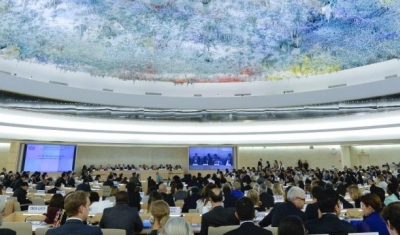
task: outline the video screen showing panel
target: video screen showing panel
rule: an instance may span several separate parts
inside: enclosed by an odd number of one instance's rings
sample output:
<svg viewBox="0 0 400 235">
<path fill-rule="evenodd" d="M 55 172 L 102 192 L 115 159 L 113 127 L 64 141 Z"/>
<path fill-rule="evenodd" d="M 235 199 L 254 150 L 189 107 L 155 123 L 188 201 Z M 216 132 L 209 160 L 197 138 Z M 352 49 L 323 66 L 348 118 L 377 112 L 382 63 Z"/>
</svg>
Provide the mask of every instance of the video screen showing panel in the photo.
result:
<svg viewBox="0 0 400 235">
<path fill-rule="evenodd" d="M 234 167 L 233 161 L 234 151 L 234 147 L 189 147 L 189 170 L 216 170 L 218 169 L 223 170 L 227 169 L 232 170 Z"/>
</svg>

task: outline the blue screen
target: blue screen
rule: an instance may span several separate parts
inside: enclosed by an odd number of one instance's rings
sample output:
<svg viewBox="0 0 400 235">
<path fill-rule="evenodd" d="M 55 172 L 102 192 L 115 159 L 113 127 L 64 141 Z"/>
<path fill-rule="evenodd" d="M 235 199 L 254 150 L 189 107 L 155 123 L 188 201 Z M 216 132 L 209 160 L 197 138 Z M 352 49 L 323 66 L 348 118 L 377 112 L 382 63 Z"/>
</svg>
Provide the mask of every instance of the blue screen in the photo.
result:
<svg viewBox="0 0 400 235">
<path fill-rule="evenodd" d="M 233 159 L 234 154 L 233 147 L 189 147 L 189 170 L 215 170 L 219 169 L 222 170 L 227 169 L 231 170 L 234 168 Z"/>
<path fill-rule="evenodd" d="M 37 144 L 26 144 L 25 149 L 22 170 L 32 172 L 36 171 L 45 172 L 56 172 L 73 171 L 74 167 L 75 156 L 76 150 L 76 146 L 72 145 L 59 145 Z"/>
</svg>

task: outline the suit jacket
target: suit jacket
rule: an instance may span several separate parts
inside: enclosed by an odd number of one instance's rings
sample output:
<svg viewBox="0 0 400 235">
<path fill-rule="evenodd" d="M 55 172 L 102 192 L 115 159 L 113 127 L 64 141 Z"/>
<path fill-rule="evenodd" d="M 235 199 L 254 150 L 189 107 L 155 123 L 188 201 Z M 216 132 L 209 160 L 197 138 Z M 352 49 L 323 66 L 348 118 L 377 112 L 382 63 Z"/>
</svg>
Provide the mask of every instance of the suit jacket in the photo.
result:
<svg viewBox="0 0 400 235">
<path fill-rule="evenodd" d="M 129 179 L 129 183 L 130 182 L 134 183 L 135 186 L 142 186 L 140 181 L 138 177 L 132 177 Z"/>
<path fill-rule="evenodd" d="M 141 206 L 140 203 L 142 199 L 139 193 L 140 192 L 132 192 L 128 191 L 128 205 L 131 207 L 136 207 L 138 210 L 139 211 L 141 210 Z"/>
<path fill-rule="evenodd" d="M 77 191 L 78 191 L 81 190 L 79 191 L 91 192 L 91 188 L 89 184 L 85 184 L 84 183 L 77 185 L 76 190 Z"/>
<path fill-rule="evenodd" d="M 167 204 L 171 207 L 175 207 L 175 203 L 172 195 L 164 193 L 160 193 L 162 196 L 164 201 L 168 203 Z"/>
<path fill-rule="evenodd" d="M 36 186 L 36 190 L 45 190 L 45 184 L 42 182 L 38 182 Z"/>
<path fill-rule="evenodd" d="M 75 183 L 76 183 L 74 178 L 72 177 L 71 176 L 67 183 L 68 186 L 71 187 L 75 187 Z"/>
<path fill-rule="evenodd" d="M 236 202 L 238 199 L 239 198 L 235 197 L 231 194 L 224 194 L 224 207 L 226 208 L 235 207 Z"/>
<path fill-rule="evenodd" d="M 60 190 L 58 189 L 54 187 L 54 188 L 51 189 L 47 191 L 47 193 L 52 194 L 54 194 L 58 191 Z"/>
<path fill-rule="evenodd" d="M 318 213 L 319 207 L 317 202 L 314 203 L 310 204 L 307 205 L 305 212 L 307 216 L 307 217 L 309 220 L 318 219 L 319 211 Z"/>
<path fill-rule="evenodd" d="M 182 209 L 182 213 L 188 213 L 188 210 L 191 209 L 196 209 L 197 204 L 197 200 L 201 199 L 201 197 L 196 193 L 196 194 L 188 196 L 188 197 L 184 199 L 184 204 Z"/>
<path fill-rule="evenodd" d="M 235 216 L 235 213 L 236 209 L 234 208 L 225 208 L 221 206 L 216 206 L 210 211 L 202 215 L 201 222 L 201 228 L 200 235 L 208 235 L 208 228 L 209 226 L 216 227 L 227 225 L 234 225 L 239 224 L 239 222 Z"/>
<path fill-rule="evenodd" d="M 16 232 L 13 230 L 5 228 L 1 228 L 3 229 L 0 229 L 0 234 L 3 235 L 16 235 Z"/>
<path fill-rule="evenodd" d="M 259 198 L 261 202 L 262 203 L 260 207 L 264 208 L 265 211 L 265 208 L 269 208 L 268 209 L 274 206 L 275 202 L 274 201 L 274 197 L 266 192 L 264 192 L 259 195 Z"/>
<path fill-rule="evenodd" d="M 114 185 L 113 181 L 109 180 L 106 180 L 103 184 L 103 186 L 110 186 L 110 187 L 114 186 Z"/>
<path fill-rule="evenodd" d="M 137 232 L 143 231 L 143 224 L 141 219 L 139 216 L 137 208 L 133 208 L 126 204 L 117 204 L 116 206 L 109 208 L 104 209 L 103 215 L 100 222 L 100 227 L 105 228 L 122 229 L 126 230 L 126 235 L 133 235 Z"/>
<path fill-rule="evenodd" d="M 294 215 L 299 217 L 303 222 L 307 221 L 307 217 L 305 213 L 296 207 L 292 202 L 288 201 L 289 202 L 277 203 L 276 203 L 271 211 L 264 219 L 259 222 L 260 227 L 266 227 L 270 225 L 273 227 L 279 227 L 280 222 L 285 218 L 291 215 Z"/>
<path fill-rule="evenodd" d="M 354 206 L 349 202 L 342 197 L 344 196 L 339 196 L 339 199 L 340 201 L 343 205 L 343 209 L 354 208 Z"/>
<path fill-rule="evenodd" d="M 76 219 L 68 219 L 65 223 L 65 224 L 59 227 L 53 229 L 49 229 L 46 233 L 46 235 L 72 235 L 70 234 L 79 235 L 101 235 L 103 234 L 100 227 L 94 227 L 83 224 L 82 220 Z"/>
<path fill-rule="evenodd" d="M 13 186 L 13 191 L 14 191 L 19 188 L 21 187 L 19 186 L 21 186 L 23 182 L 21 178 L 20 178 L 16 180 L 15 179 Z"/>
<path fill-rule="evenodd" d="M 347 221 L 341 220 L 334 214 L 323 214 L 321 218 L 308 221 L 305 224 L 306 229 L 308 230 L 309 234 L 319 234 L 340 235 L 346 235 L 349 233 L 354 233 L 356 232 L 356 228 L 354 227 L 349 223 Z"/>
<path fill-rule="evenodd" d="M 17 197 L 17 200 L 21 205 L 26 204 L 30 204 L 31 202 L 30 200 L 26 198 L 27 192 L 28 191 L 26 191 L 20 187 L 16 189 L 15 189 L 13 193 L 13 197 Z"/>
<path fill-rule="evenodd" d="M 244 222 L 246 223 L 242 223 L 239 228 L 232 230 L 228 232 L 224 233 L 224 235 L 241 235 L 245 234 L 258 235 L 272 235 L 272 232 L 268 230 L 262 228 L 255 225 L 251 222 Z"/>
<path fill-rule="evenodd" d="M 187 197 L 188 193 L 188 192 L 182 190 L 178 190 L 173 196 L 176 202 L 178 200 L 183 200 Z"/>
<path fill-rule="evenodd" d="M 62 177 L 61 177 L 57 178 L 57 180 L 55 182 L 55 184 L 59 182 L 60 183 L 65 185 L 63 186 L 67 186 L 67 184 L 64 178 Z"/>
</svg>

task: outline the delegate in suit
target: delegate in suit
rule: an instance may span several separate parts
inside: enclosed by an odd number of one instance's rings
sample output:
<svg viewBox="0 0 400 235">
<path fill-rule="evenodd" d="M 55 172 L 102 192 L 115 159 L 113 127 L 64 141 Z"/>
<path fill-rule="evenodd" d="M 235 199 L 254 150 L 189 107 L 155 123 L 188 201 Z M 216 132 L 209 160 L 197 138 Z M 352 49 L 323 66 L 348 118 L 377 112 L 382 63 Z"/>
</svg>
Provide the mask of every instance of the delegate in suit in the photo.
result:
<svg viewBox="0 0 400 235">
<path fill-rule="evenodd" d="M 306 214 L 301 210 L 305 204 L 305 194 L 304 190 L 298 187 L 292 187 L 288 192 L 287 197 L 287 201 L 283 203 L 276 203 L 270 213 L 262 220 L 258 223 L 262 227 L 266 227 L 270 225 L 273 227 L 278 227 L 281 221 L 285 218 L 291 215 L 295 215 L 299 217 L 304 223 L 307 219 Z"/>
<path fill-rule="evenodd" d="M 321 192 L 317 202 L 322 215 L 320 218 L 308 221 L 305 224 L 306 229 L 309 231 L 309 234 L 322 234 L 343 235 L 356 232 L 356 228 L 346 221 L 338 219 L 338 216 L 341 211 L 339 204 L 339 195 L 336 191 L 332 190 L 325 190 Z"/>
<path fill-rule="evenodd" d="M 237 201 L 236 206 L 236 214 L 235 212 L 236 217 L 240 220 L 240 224 L 239 228 L 230 231 L 224 234 L 225 235 L 240 235 L 244 234 L 259 235 L 272 235 L 272 232 L 257 226 L 254 224 L 253 220 L 255 216 L 255 211 L 253 202 L 247 197 L 242 197 Z"/>
<path fill-rule="evenodd" d="M 49 229 L 46 233 L 46 235 L 72 235 L 70 234 L 79 235 L 101 235 L 103 234 L 100 227 L 95 227 L 89 226 L 83 223 L 83 221 L 86 221 L 88 217 L 90 204 L 89 196 L 87 192 L 80 191 L 76 191 L 69 194 L 65 197 L 64 205 L 68 218 L 65 223 L 65 224 L 57 228 Z"/>
<path fill-rule="evenodd" d="M 209 197 L 212 205 L 212 209 L 208 212 L 202 215 L 201 224 L 201 228 L 200 235 L 208 235 L 208 226 L 217 227 L 227 225 L 235 225 L 240 223 L 235 216 L 235 208 L 224 208 L 222 205 L 222 198 L 223 200 L 222 192 L 219 188 L 215 188 L 210 191 Z"/>
<path fill-rule="evenodd" d="M 113 207 L 104 209 L 103 215 L 100 222 L 100 227 L 105 228 L 122 229 L 126 230 L 126 235 L 133 235 L 137 232 L 141 232 L 143 228 L 143 224 L 141 219 L 139 216 L 137 208 L 130 207 L 128 204 L 128 193 L 124 191 L 121 191 L 116 194 L 116 205 Z"/>
</svg>

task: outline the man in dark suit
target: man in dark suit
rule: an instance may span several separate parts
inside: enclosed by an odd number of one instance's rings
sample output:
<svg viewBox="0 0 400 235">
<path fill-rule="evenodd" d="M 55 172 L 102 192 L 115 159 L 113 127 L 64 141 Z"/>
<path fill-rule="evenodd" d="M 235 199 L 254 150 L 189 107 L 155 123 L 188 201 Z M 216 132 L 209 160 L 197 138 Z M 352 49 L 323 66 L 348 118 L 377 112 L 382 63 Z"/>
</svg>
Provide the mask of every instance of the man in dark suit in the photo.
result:
<svg viewBox="0 0 400 235">
<path fill-rule="evenodd" d="M 122 229 L 126 230 L 126 235 L 133 235 L 137 232 L 141 232 L 143 228 L 142 221 L 138 214 L 138 209 L 128 206 L 128 193 L 124 191 L 121 191 L 116 194 L 116 205 L 113 207 L 104 209 L 103 215 L 100 222 L 100 227 L 105 228 Z"/>
<path fill-rule="evenodd" d="M 56 181 L 54 186 L 55 187 L 47 191 L 47 193 L 51 194 L 55 194 L 57 191 L 61 191 L 61 184 L 63 184 L 59 181 Z"/>
<path fill-rule="evenodd" d="M 113 176 L 111 173 L 107 178 L 107 179 L 103 184 L 103 186 L 109 186 L 111 188 L 113 186 L 114 186 L 113 180 Z"/>
<path fill-rule="evenodd" d="M 161 183 L 158 188 L 158 192 L 162 195 L 164 201 L 167 202 L 170 207 L 175 207 L 175 202 L 173 196 L 171 194 L 167 194 L 167 189 L 165 184 Z"/>
<path fill-rule="evenodd" d="M 67 172 L 63 172 L 61 176 L 62 177 L 57 178 L 56 182 L 54 183 L 58 183 L 58 182 L 64 185 L 65 186 L 67 186 L 67 182 L 68 178 Z"/>
<path fill-rule="evenodd" d="M 15 191 L 16 189 L 20 188 L 23 182 L 27 182 L 27 181 L 29 178 L 28 174 L 24 173 L 23 173 L 20 178 L 16 180 L 13 186 L 13 190 Z"/>
<path fill-rule="evenodd" d="M 260 184 L 259 192 L 260 192 L 259 198 L 261 202 L 262 203 L 260 207 L 264 210 L 267 209 L 269 209 L 273 207 L 275 203 L 275 200 L 273 196 L 268 193 L 268 189 L 265 183 L 261 183 L 263 184 Z"/>
<path fill-rule="evenodd" d="M 85 178 L 81 184 L 77 185 L 76 190 L 76 191 L 81 190 L 79 191 L 91 192 L 91 187 L 87 178 Z"/>
<path fill-rule="evenodd" d="M 306 214 L 308 219 L 310 220 L 319 218 L 319 210 L 318 203 L 317 203 L 320 196 L 320 194 L 324 189 L 321 187 L 317 185 L 318 186 L 314 186 L 311 191 L 311 195 L 313 199 L 313 203 L 308 204 L 305 211 Z"/>
<path fill-rule="evenodd" d="M 212 205 L 212 209 L 208 212 L 202 215 L 201 222 L 201 226 L 200 235 L 208 235 L 208 226 L 217 227 L 227 225 L 235 225 L 240 224 L 235 215 L 235 208 L 224 208 L 222 205 L 222 198 L 223 200 L 222 191 L 218 188 L 213 188 L 209 194 L 209 199 Z"/>
<path fill-rule="evenodd" d="M 287 194 L 287 201 L 282 203 L 276 203 L 270 213 L 262 220 L 258 223 L 262 227 L 266 227 L 270 225 L 273 227 L 278 227 L 281 221 L 285 218 L 291 215 L 297 216 L 305 222 L 307 219 L 307 217 L 303 211 L 301 211 L 305 204 L 305 194 L 304 190 L 298 187 L 291 187 Z"/>
<path fill-rule="evenodd" d="M 236 216 L 240 221 L 240 227 L 236 229 L 230 231 L 224 234 L 225 235 L 240 235 L 244 234 L 259 235 L 272 235 L 272 232 L 265 229 L 259 227 L 254 224 L 253 220 L 255 216 L 255 211 L 253 202 L 247 197 L 241 197 L 236 203 L 236 210 L 235 214 Z"/>
<path fill-rule="evenodd" d="M 340 214 L 339 198 L 339 194 L 333 190 L 325 190 L 321 192 L 317 202 L 320 210 L 322 214 L 321 218 L 316 219 L 308 221 L 305 224 L 306 229 L 308 230 L 310 234 L 327 234 L 342 235 L 356 232 L 356 228 L 346 221 L 338 219 L 338 215 Z"/>
<path fill-rule="evenodd" d="M 75 188 L 75 172 L 73 172 L 69 174 L 73 174 L 68 178 L 67 185 L 68 187 L 72 187 Z"/>
<path fill-rule="evenodd" d="M 134 172 L 133 171 L 132 176 L 129 180 L 129 182 L 135 183 L 133 184 L 136 186 L 140 186 L 140 187 L 142 186 L 140 181 L 136 173 Z"/>
<path fill-rule="evenodd" d="M 68 217 L 64 225 L 53 229 L 49 229 L 46 233 L 46 235 L 68 235 L 72 234 L 77 235 L 101 235 L 103 234 L 100 227 L 89 226 L 83 223 L 83 221 L 86 221 L 88 217 L 90 204 L 89 196 L 87 192 L 80 191 L 76 191 L 69 194 L 65 197 L 64 208 Z"/>
<path fill-rule="evenodd" d="M 12 196 L 17 198 L 17 200 L 20 204 L 21 206 L 21 210 L 27 210 L 29 205 L 27 205 L 33 203 L 28 199 L 27 198 L 27 191 L 29 187 L 28 183 L 26 182 L 22 182 L 21 186 L 14 191 Z"/>
<path fill-rule="evenodd" d="M 202 198 L 201 197 L 199 194 L 199 190 L 197 186 L 193 186 L 190 190 L 189 196 L 184 199 L 184 204 L 182 209 L 182 213 L 188 213 L 189 209 L 196 209 L 197 203 L 198 200 Z"/>
</svg>

